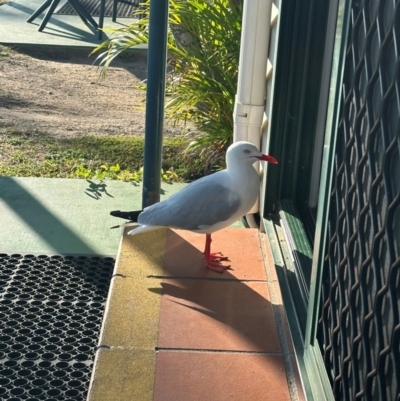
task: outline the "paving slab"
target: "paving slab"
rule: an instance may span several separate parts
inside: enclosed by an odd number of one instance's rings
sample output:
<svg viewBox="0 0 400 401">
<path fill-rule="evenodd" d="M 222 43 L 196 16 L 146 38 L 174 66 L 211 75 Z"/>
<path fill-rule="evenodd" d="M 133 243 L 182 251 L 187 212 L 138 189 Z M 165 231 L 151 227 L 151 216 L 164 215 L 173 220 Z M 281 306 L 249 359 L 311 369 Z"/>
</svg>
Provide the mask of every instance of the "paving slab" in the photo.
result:
<svg viewBox="0 0 400 401">
<path fill-rule="evenodd" d="M 153 401 L 226 401 L 230 400 L 239 401 L 291 401 L 289 394 L 283 360 L 281 356 L 218 353 L 168 352 L 160 352 L 156 358 L 156 374 Z"/>
<path fill-rule="evenodd" d="M 205 245 L 205 235 L 182 230 L 169 230 L 167 235 L 166 254 L 163 272 L 164 277 L 207 278 L 219 279 L 252 280 L 257 280 L 261 281 L 266 280 L 266 274 L 263 266 L 261 249 L 258 237 L 259 233 L 257 229 L 248 229 L 245 237 L 238 229 L 237 231 L 227 228 L 218 231 L 212 235 L 212 243 L 211 248 L 212 252 L 220 252 L 230 260 L 223 263 L 232 266 L 222 274 L 217 272 L 204 268 L 204 258 L 203 253 Z M 224 240 L 229 235 L 229 241 Z M 234 227 L 239 227 L 239 224 L 235 224 Z"/>
<path fill-rule="evenodd" d="M 70 15 L 61 15 L 53 14 L 43 31 L 39 33 L 38 29 L 45 14 L 40 15 L 31 23 L 26 22 L 29 17 L 38 9 L 44 0 L 17 0 L 6 3 L 0 6 L 0 43 L 14 46 L 25 45 L 58 46 L 69 47 L 92 48 L 98 45 L 107 39 L 110 34 L 104 31 L 102 40 L 97 39 L 97 33 L 91 26 L 84 23 L 78 16 Z M 110 28 L 119 29 L 131 24 L 136 20 L 133 18 L 120 18 L 114 23 L 111 18 L 104 18 L 104 28 Z M 146 50 L 148 46 L 139 46 L 136 50 Z M 94 17 L 95 21 L 98 22 L 98 18 Z"/>
<path fill-rule="evenodd" d="M 280 297 L 276 295 L 269 270 L 274 268 L 263 256 L 269 249 L 262 246 L 264 239 L 256 230 L 248 229 L 226 228 L 215 239 L 215 247 L 229 252 L 233 271 L 240 266 L 240 275 L 236 277 L 226 272 L 217 276 L 202 276 L 199 270 L 208 270 L 200 262 L 202 257 L 200 240 L 204 241 L 204 235 L 189 234 L 178 230 L 162 229 L 131 237 L 125 234 L 122 239 L 111 288 L 88 399 L 92 401 L 135 400 L 171 401 L 182 400 L 295 401 L 302 400 L 301 384 L 294 356 L 287 344 L 289 340 L 282 324 L 284 316 L 280 314 Z M 250 274 L 246 275 L 246 260 Z"/>
<path fill-rule="evenodd" d="M 88 396 L 87 401 L 153 401 L 155 355 L 153 351 L 134 349 L 108 349 L 100 348 L 96 355 L 96 362 L 94 368 L 96 375 L 91 383 Z"/>
<path fill-rule="evenodd" d="M 269 299 L 268 286 L 266 282 L 245 282 L 226 280 L 210 280 L 164 279 L 162 283 L 162 294 L 159 328 L 158 347 L 165 349 L 218 350 L 231 351 L 277 353 L 281 352 L 278 335 L 275 324 L 273 310 Z"/>
<path fill-rule="evenodd" d="M 116 255 L 121 237 L 121 229 L 110 230 L 110 227 L 125 221 L 108 215 L 111 210 L 136 210 L 141 208 L 142 190 L 142 185 L 125 182 L 108 180 L 104 181 L 76 179 L 0 177 L 0 218 L 2 229 L 0 233 L 0 252 L 9 253 L 54 253 Z M 165 199 L 186 186 L 182 183 L 162 184 L 161 199 Z"/>
</svg>

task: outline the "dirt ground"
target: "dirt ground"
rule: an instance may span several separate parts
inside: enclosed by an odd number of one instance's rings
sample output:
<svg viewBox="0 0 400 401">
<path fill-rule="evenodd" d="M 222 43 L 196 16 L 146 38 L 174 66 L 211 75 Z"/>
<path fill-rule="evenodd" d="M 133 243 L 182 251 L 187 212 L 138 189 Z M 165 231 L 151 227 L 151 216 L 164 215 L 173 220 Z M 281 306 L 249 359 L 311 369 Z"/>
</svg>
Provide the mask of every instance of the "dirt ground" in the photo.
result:
<svg viewBox="0 0 400 401">
<path fill-rule="evenodd" d="M 134 54 L 114 61 L 105 79 L 100 80 L 98 67 L 94 63 L 96 56 L 89 56 L 90 50 L 72 49 L 10 49 L 0 45 L 0 124 L 14 127 L 24 130 L 34 130 L 54 136 L 107 135 L 143 135 L 145 118 L 144 107 L 145 92 L 133 87 L 146 78 L 147 63 L 146 54 Z M 164 134 L 173 134 L 175 130 L 167 126 Z"/>
</svg>

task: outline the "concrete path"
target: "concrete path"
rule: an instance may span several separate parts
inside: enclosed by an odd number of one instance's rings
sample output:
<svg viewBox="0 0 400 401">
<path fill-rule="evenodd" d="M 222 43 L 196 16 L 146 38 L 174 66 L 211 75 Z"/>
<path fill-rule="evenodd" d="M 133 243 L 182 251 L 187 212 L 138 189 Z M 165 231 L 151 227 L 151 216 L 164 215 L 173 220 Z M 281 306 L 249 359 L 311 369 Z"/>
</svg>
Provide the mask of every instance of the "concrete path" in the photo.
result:
<svg viewBox="0 0 400 401">
<path fill-rule="evenodd" d="M 110 227 L 125 221 L 108 215 L 111 210 L 136 210 L 141 208 L 142 185 L 109 180 L 103 182 L 96 180 L 0 177 L 0 217 L 2 230 L 0 230 L 0 252 L 7 253 L 58 253 L 83 254 L 116 255 L 121 235 L 121 229 L 110 230 Z M 162 185 L 161 199 L 169 196 L 183 188 L 185 184 L 175 183 Z"/>
<path fill-rule="evenodd" d="M 101 41 L 97 37 L 97 33 L 91 26 L 84 23 L 78 16 L 53 14 L 46 27 L 42 32 L 37 31 L 44 16 L 44 14 L 39 15 L 32 23 L 25 22 L 43 2 L 43 0 L 18 0 L 8 2 L 0 7 L 0 43 L 14 46 L 23 45 L 59 46 L 81 48 L 92 48 L 105 41 L 108 37 L 109 33 L 105 32 Z M 110 18 L 104 18 L 104 28 L 121 28 L 130 24 L 135 20 L 132 18 L 118 18 L 114 24 Z M 142 50 L 147 46 L 141 46 Z M 98 18 L 94 18 L 98 23 Z"/>
</svg>

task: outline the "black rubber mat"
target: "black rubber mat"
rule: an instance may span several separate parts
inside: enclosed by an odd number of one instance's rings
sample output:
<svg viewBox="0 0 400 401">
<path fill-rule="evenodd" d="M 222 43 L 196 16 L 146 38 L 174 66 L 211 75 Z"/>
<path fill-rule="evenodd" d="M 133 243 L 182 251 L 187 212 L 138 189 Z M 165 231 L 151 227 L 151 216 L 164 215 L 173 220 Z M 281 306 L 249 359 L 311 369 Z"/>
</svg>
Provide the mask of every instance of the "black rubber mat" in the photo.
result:
<svg viewBox="0 0 400 401">
<path fill-rule="evenodd" d="M 117 18 L 132 18 L 134 10 L 136 10 L 139 5 L 139 0 L 119 0 L 117 4 Z M 86 9 L 88 13 L 92 16 L 99 17 L 100 0 L 80 0 L 80 4 Z M 67 3 L 53 14 L 62 15 L 76 15 L 75 9 L 71 6 L 69 2 L 65 2 Z M 105 5 L 105 17 L 111 17 L 112 15 L 113 0 L 106 0 Z"/>
<path fill-rule="evenodd" d="M 87 393 L 108 290 L 115 260 L 111 257 L 79 256 L 0 254 L 0 400 L 17 401 L 24 400 L 31 401 L 44 400 L 48 401 L 85 400 Z"/>
</svg>

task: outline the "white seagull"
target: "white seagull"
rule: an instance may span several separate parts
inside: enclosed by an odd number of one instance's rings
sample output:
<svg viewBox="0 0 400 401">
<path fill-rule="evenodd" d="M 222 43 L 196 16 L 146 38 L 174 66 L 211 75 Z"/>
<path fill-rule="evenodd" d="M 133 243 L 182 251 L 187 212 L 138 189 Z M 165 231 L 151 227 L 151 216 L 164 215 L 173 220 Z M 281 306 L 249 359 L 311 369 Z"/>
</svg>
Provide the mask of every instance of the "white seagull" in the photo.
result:
<svg viewBox="0 0 400 401">
<path fill-rule="evenodd" d="M 138 227 L 127 233 L 133 235 L 164 227 L 187 230 L 206 234 L 206 240 L 204 253 L 206 267 L 220 273 L 231 266 L 220 263 L 228 258 L 219 253 L 211 253 L 211 234 L 232 224 L 247 214 L 255 203 L 259 194 L 260 182 L 259 175 L 252 165 L 259 160 L 265 161 L 274 164 L 278 163 L 274 157 L 261 153 L 252 143 L 241 141 L 233 144 L 228 148 L 226 156 L 226 169 L 204 177 L 193 182 L 177 193 L 165 200 L 148 207 L 141 211 L 124 212 L 112 210 L 111 215 L 131 220 L 121 226 L 131 226 L 138 223 Z"/>
</svg>

